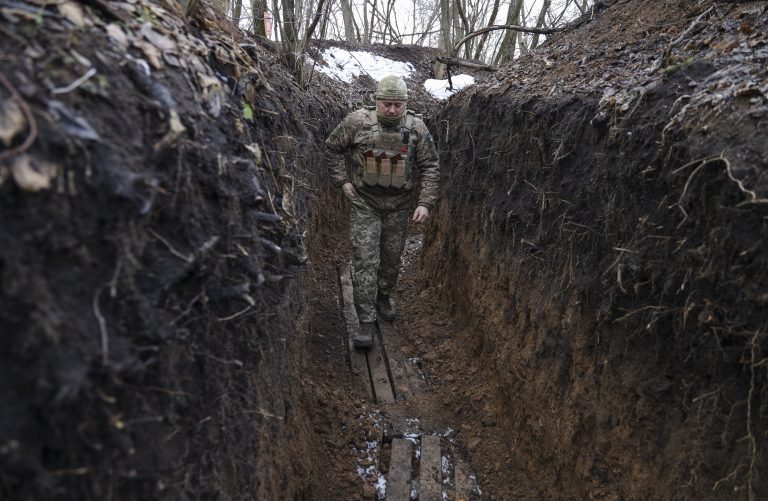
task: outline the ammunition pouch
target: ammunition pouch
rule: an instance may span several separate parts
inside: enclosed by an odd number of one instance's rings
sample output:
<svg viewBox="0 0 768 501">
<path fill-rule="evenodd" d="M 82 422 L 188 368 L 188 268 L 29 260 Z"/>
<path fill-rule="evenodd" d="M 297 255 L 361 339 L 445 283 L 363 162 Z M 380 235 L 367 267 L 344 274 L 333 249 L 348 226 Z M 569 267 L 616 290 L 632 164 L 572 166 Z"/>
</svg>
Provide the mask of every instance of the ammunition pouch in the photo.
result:
<svg viewBox="0 0 768 501">
<path fill-rule="evenodd" d="M 367 150 L 363 153 L 364 158 L 362 179 L 365 184 L 371 186 L 401 188 L 407 183 L 409 172 L 410 134 L 414 113 L 410 110 L 406 112 L 405 124 L 396 132 L 383 132 L 378 122 L 375 110 L 370 110 L 374 124 L 371 130 L 371 139 Z"/>
</svg>

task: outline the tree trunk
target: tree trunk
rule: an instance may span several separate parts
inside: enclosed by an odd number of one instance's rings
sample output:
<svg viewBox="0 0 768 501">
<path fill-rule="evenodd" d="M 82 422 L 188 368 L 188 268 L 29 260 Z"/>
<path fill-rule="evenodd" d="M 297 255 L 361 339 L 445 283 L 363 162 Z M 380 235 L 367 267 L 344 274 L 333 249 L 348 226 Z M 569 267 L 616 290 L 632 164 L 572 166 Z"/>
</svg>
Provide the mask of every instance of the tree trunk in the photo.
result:
<svg viewBox="0 0 768 501">
<path fill-rule="evenodd" d="M 541 11 L 540 11 L 536 26 L 536 28 L 543 28 L 545 21 L 547 13 L 551 4 L 551 0 L 544 0 Z M 539 34 L 534 34 L 531 41 L 530 50 L 534 49 L 538 46 L 539 40 Z"/>
<path fill-rule="evenodd" d="M 494 59 L 494 66 L 499 66 L 501 63 L 510 61 L 514 58 L 515 48 L 515 43 L 519 34 L 518 32 L 512 31 L 507 31 L 502 40 L 499 50 Z M 522 8 L 523 8 L 524 0 L 512 0 L 508 12 L 506 25 L 518 25 Z"/>
<path fill-rule="evenodd" d="M 253 35 L 267 36 L 264 17 L 267 10 L 265 0 L 251 0 L 251 14 L 253 18 Z"/>
<path fill-rule="evenodd" d="M 298 50 L 299 50 L 298 37 L 297 17 L 295 11 L 295 5 L 294 0 L 281 0 L 283 12 L 283 49 L 286 59 L 287 65 L 296 76 L 301 80 L 298 70 L 300 69 L 299 65 Z"/>
<path fill-rule="evenodd" d="M 354 42 L 355 40 L 354 17 L 350 0 L 340 0 L 340 5 L 344 26 L 345 38 L 347 42 Z"/>
<path fill-rule="evenodd" d="M 286 50 L 294 50 L 297 44 L 298 37 L 297 18 L 295 11 L 295 5 L 294 0 L 281 0 L 283 12 L 283 28 L 285 47 Z"/>
<path fill-rule="evenodd" d="M 452 18 L 451 13 L 451 5 L 450 0 L 440 0 L 439 4 L 440 12 L 440 25 L 441 35 L 439 47 L 441 49 L 445 52 L 451 50 L 452 46 L 452 31 L 451 22 Z"/>
<path fill-rule="evenodd" d="M 236 25 L 239 25 L 240 18 L 242 13 L 242 0 L 235 0 L 233 8 L 233 19 Z"/>
<path fill-rule="evenodd" d="M 325 0 L 319 0 L 315 13 L 306 31 L 304 45 L 303 49 L 305 52 L 317 26 L 323 14 L 324 4 Z"/>
<path fill-rule="evenodd" d="M 371 7 L 371 13 L 369 25 L 368 30 L 366 43 L 371 43 L 373 39 L 373 34 L 375 27 L 376 16 L 378 8 L 377 5 L 377 0 L 373 0 Z"/>
<path fill-rule="evenodd" d="M 455 0 L 456 12 L 461 23 L 458 29 L 455 31 L 457 40 L 463 37 L 470 32 L 470 28 L 469 23 L 466 16 L 464 12 L 464 8 L 462 4 L 462 0 Z M 471 57 L 471 50 L 470 45 L 465 45 L 465 58 L 468 59 Z"/>
<path fill-rule="evenodd" d="M 399 39 L 397 35 L 397 31 L 392 24 L 392 13 L 394 6 L 395 0 L 388 0 L 387 3 L 385 21 L 385 27 L 382 31 L 391 33 L 392 39 L 389 43 L 393 42 L 398 43 Z M 383 37 L 382 43 L 386 43 L 386 41 Z"/>
<path fill-rule="evenodd" d="M 481 37 L 475 52 L 474 58 L 479 60 L 482 56 L 482 53 L 489 34 L 488 32 Z M 495 24 L 495 20 L 498 13 L 499 8 L 500 4 L 500 0 L 494 0 L 494 5 L 489 20 L 489 26 Z"/>
<path fill-rule="evenodd" d="M 327 31 L 330 19 L 331 19 L 331 11 L 332 1 L 327 1 L 326 6 L 324 18 L 321 27 L 320 35 L 320 39 L 325 40 L 327 39 Z"/>
<path fill-rule="evenodd" d="M 284 38 L 283 25 L 280 19 L 279 0 L 272 0 L 272 16 L 274 25 L 275 35 L 275 41 L 282 41 Z"/>
<path fill-rule="evenodd" d="M 453 42 L 452 41 L 452 16 L 450 0 L 439 0 L 440 20 L 440 29 L 441 35 L 439 39 L 439 48 L 447 55 L 451 55 Z M 436 62 L 433 68 L 434 77 L 437 79 L 442 79 L 444 75 L 446 67 L 444 63 Z"/>
</svg>

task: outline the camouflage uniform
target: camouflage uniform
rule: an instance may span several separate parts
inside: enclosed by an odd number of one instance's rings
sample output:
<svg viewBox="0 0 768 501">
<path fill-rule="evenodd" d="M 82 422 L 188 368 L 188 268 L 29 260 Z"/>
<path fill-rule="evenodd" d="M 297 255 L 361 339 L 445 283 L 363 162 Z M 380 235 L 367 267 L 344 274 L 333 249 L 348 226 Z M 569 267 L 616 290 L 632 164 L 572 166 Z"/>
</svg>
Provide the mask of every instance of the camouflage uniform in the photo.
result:
<svg viewBox="0 0 768 501">
<path fill-rule="evenodd" d="M 351 113 L 339 124 L 326 141 L 326 160 L 330 175 L 335 186 L 339 187 L 351 181 L 359 196 L 351 201 L 350 236 L 353 249 L 353 271 L 354 301 L 360 322 L 372 322 L 376 320 L 376 310 L 375 305 L 377 293 L 388 297 L 395 285 L 399 273 L 410 213 L 411 191 L 419 180 L 421 189 L 418 204 L 432 211 L 437 199 L 439 173 L 437 152 L 432 137 L 423 121 L 418 117 L 412 117 L 409 145 L 408 172 L 405 183 L 401 188 L 370 186 L 363 182 L 364 153 L 370 143 L 375 117 L 369 110 L 363 109 Z M 390 128 L 380 125 L 385 132 L 396 132 L 404 126 L 407 112 L 396 127 Z"/>
</svg>

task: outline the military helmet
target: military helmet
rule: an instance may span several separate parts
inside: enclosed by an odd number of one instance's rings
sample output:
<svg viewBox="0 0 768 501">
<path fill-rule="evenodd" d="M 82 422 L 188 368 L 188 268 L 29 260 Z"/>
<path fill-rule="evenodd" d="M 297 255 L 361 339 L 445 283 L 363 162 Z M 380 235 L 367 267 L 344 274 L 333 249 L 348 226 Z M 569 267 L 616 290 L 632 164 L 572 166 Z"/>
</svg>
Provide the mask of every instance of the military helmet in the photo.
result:
<svg viewBox="0 0 768 501">
<path fill-rule="evenodd" d="M 376 98 L 382 100 L 387 100 L 406 101 L 408 97 L 407 87 L 405 81 L 400 77 L 392 75 L 384 77 L 379 83 L 375 95 Z"/>
</svg>

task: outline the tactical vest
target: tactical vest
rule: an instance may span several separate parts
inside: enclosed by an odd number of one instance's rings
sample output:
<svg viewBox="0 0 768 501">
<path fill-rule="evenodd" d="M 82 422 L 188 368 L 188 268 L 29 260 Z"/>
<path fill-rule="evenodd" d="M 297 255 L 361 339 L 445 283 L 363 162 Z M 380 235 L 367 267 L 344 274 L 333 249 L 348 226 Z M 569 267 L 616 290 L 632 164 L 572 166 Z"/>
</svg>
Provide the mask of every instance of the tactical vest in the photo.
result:
<svg viewBox="0 0 768 501">
<path fill-rule="evenodd" d="M 402 188 L 408 179 L 409 171 L 408 165 L 410 136 L 413 119 L 415 113 L 410 110 L 406 111 L 405 124 L 395 132 L 382 132 L 375 109 L 368 109 L 373 123 L 370 132 L 370 139 L 364 154 L 363 174 L 362 179 L 366 185 L 398 188 Z"/>
</svg>

